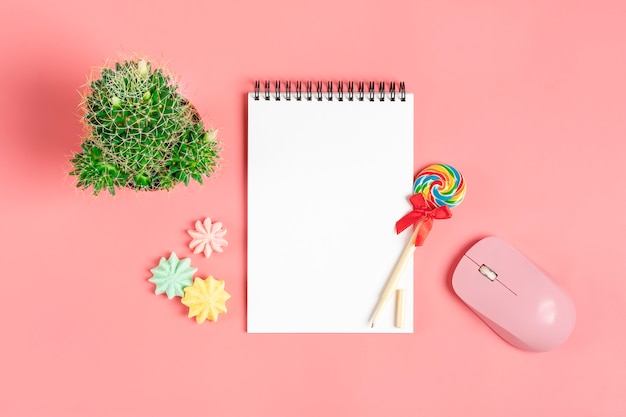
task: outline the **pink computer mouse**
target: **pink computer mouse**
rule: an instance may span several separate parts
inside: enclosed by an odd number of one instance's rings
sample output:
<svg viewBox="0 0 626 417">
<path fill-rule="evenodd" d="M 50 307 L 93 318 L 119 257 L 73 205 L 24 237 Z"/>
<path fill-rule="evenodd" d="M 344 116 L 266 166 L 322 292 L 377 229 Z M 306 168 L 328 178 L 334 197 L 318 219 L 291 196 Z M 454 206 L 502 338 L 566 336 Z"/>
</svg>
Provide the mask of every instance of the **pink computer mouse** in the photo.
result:
<svg viewBox="0 0 626 417">
<path fill-rule="evenodd" d="M 529 351 L 542 352 L 551 350 L 562 344 L 570 335 L 574 327 L 576 314 L 572 300 L 565 290 L 548 275 L 507 242 L 497 237 L 487 237 L 474 244 L 464 255 L 456 267 L 452 279 L 453 288 L 457 295 L 484 321 L 501 337 L 516 347 Z"/>
</svg>

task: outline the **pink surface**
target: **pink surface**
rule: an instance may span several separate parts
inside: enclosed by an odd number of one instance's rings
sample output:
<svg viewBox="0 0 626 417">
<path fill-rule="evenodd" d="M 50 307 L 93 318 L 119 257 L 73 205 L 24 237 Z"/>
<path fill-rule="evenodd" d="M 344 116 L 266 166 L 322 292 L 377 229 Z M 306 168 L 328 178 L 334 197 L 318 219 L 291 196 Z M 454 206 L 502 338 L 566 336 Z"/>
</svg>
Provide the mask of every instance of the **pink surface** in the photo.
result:
<svg viewBox="0 0 626 417">
<path fill-rule="evenodd" d="M 626 314 L 626 194 L 623 190 L 626 115 L 626 3 L 618 1 L 482 1 L 256 2 L 114 1 L 93 3 L 62 0 L 55 2 L 3 2 L 0 6 L 0 173 L 3 295 L 0 304 L 0 416 L 407 416 L 422 415 L 441 416 L 622 416 L 626 414 L 626 336 L 623 319 Z M 411 335 L 250 335 L 245 333 L 246 244 L 245 197 L 245 94 L 257 79 L 403 79 L 415 96 L 416 171 L 432 162 L 447 162 L 460 169 L 468 183 L 468 195 L 451 220 L 436 224 L 425 246 L 416 251 L 415 333 Z M 219 130 L 224 149 L 222 171 L 205 185 L 146 194 L 127 192 L 95 198 L 74 189 L 67 159 L 79 145 L 78 93 L 92 67 L 126 52 L 137 51 L 168 62 L 205 120 Z M 559 349 L 539 355 L 521 351 L 502 341 L 454 295 L 450 283 L 454 263 L 470 244 L 487 234 L 504 237 L 561 283 L 571 294 L 577 309 L 577 323 L 571 338 Z M 148 270 L 171 251 L 191 257 L 200 274 L 226 280 L 228 312 L 215 323 L 196 324 L 177 301 L 154 295 Z M 186 231 L 206 215 L 225 224 L 229 247 L 208 259 L 190 253 Z"/>
</svg>

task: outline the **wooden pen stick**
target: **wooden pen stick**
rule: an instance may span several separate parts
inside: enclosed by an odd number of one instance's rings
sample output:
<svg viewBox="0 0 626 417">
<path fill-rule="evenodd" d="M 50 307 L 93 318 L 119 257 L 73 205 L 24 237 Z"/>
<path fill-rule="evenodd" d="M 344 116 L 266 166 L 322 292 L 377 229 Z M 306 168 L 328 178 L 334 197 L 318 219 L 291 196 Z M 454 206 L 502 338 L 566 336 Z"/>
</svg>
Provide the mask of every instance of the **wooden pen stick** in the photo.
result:
<svg viewBox="0 0 626 417">
<path fill-rule="evenodd" d="M 406 311 L 405 300 L 406 296 L 405 295 L 406 291 L 403 289 L 396 289 L 396 310 L 395 323 L 395 327 L 400 328 L 404 328 L 405 316 L 405 309 Z"/>
<path fill-rule="evenodd" d="M 423 222 L 423 220 L 419 220 L 416 224 L 412 235 L 407 245 L 404 249 L 386 285 L 373 314 L 370 321 L 371 328 L 373 328 L 377 320 L 385 305 L 393 293 L 397 284 L 405 269 L 408 261 L 412 256 L 415 250 L 415 242 Z"/>
</svg>

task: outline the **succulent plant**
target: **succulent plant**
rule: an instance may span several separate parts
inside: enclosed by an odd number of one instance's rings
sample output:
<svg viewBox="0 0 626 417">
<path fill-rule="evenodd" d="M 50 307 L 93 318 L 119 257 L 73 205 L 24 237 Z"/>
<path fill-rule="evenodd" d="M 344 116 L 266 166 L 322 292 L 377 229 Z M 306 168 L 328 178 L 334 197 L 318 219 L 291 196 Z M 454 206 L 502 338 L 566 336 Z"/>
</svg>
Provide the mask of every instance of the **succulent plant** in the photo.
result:
<svg viewBox="0 0 626 417">
<path fill-rule="evenodd" d="M 182 182 L 187 186 L 192 179 L 200 183 L 213 172 L 217 166 L 219 147 L 216 138 L 216 131 L 205 128 L 196 110 L 178 91 L 178 87 L 161 68 L 153 69 L 151 63 L 144 60 L 132 60 L 114 64 L 115 68 L 102 68 L 99 78 L 91 80 L 83 102 L 86 135 L 81 145 L 81 151 L 74 154 L 71 160 L 74 168 L 70 173 L 78 178 L 77 186 L 84 189 L 92 186 L 94 195 L 105 189 L 114 195 L 117 188 L 127 187 L 138 190 L 150 190 L 169 189 Z"/>
</svg>

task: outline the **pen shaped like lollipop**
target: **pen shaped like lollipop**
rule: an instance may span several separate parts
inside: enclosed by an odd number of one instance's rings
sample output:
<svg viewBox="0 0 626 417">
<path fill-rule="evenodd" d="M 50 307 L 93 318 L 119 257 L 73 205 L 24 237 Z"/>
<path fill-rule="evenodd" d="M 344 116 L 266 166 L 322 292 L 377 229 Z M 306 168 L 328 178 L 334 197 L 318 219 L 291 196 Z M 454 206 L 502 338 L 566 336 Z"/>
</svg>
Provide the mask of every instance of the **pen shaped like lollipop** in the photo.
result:
<svg viewBox="0 0 626 417">
<path fill-rule="evenodd" d="M 407 262 L 413 254 L 416 247 L 422 245 L 432 227 L 434 219 L 443 219 L 450 218 L 452 214 L 450 209 L 461 203 L 465 195 L 466 189 L 465 182 L 459 171 L 450 165 L 442 164 L 433 164 L 419 172 L 414 183 L 414 193 L 409 199 L 414 209 L 396 222 L 396 230 L 398 234 L 413 224 L 414 228 L 411 238 L 402 253 L 380 297 L 370 321 L 371 328 L 373 327 L 385 305 L 393 293 L 396 286 L 405 269 Z"/>
</svg>

